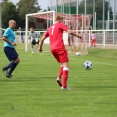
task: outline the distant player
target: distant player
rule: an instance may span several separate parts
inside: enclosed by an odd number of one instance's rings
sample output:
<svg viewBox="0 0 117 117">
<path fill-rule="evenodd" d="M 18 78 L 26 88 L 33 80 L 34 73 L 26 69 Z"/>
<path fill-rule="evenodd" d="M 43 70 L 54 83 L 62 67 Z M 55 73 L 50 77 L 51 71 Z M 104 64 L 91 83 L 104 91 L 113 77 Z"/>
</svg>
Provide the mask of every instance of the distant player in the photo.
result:
<svg viewBox="0 0 117 117">
<path fill-rule="evenodd" d="M 91 47 L 94 46 L 95 48 L 96 44 L 96 35 L 94 31 L 93 31 L 91 35 L 92 39 L 91 40 Z"/>
<path fill-rule="evenodd" d="M 68 46 L 74 46 L 73 38 L 71 34 L 68 34 Z"/>
<path fill-rule="evenodd" d="M 72 48 L 74 47 L 74 43 L 73 36 L 70 34 L 68 34 L 68 43 L 69 51 L 72 52 L 74 50 Z"/>
<path fill-rule="evenodd" d="M 20 42 L 24 43 L 24 39 L 22 29 L 21 31 L 21 27 L 20 26 L 18 30 L 19 34 Z"/>
<path fill-rule="evenodd" d="M 55 23 L 47 29 L 46 33 L 43 36 L 40 41 L 39 47 L 39 51 L 42 52 L 42 48 L 44 40 L 48 37 L 50 38 L 50 44 L 51 52 L 58 62 L 61 63 L 60 69 L 59 69 L 57 81 L 59 85 L 60 85 L 62 90 L 67 90 L 71 89 L 67 86 L 67 81 L 69 73 L 69 61 L 67 52 L 65 48 L 65 46 L 63 40 L 63 31 L 66 31 L 67 33 L 71 33 L 70 34 L 79 38 L 80 38 L 82 37 L 73 32 L 69 29 L 68 28 L 63 22 L 63 18 L 59 16 L 57 16 L 55 20 Z M 62 77 L 62 85 L 61 82 L 61 75 Z"/>
<path fill-rule="evenodd" d="M 31 26 L 29 34 L 29 38 L 31 45 L 31 51 L 33 55 L 34 51 L 34 45 L 37 45 L 38 48 L 39 46 L 40 34 L 38 32 L 34 31 L 34 30 Z"/>
</svg>

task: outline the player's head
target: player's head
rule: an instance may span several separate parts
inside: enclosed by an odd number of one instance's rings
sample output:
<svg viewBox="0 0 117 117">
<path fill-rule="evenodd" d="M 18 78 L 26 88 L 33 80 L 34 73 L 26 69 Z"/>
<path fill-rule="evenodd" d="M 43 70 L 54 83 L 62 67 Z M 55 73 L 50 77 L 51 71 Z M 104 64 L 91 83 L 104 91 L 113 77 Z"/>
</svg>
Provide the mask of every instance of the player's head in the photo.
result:
<svg viewBox="0 0 117 117">
<path fill-rule="evenodd" d="M 14 20 L 9 20 L 9 27 L 11 28 L 15 28 L 16 26 L 16 21 Z"/>
<path fill-rule="evenodd" d="M 55 19 L 56 22 L 63 22 L 63 17 L 59 16 L 58 15 Z"/>
<path fill-rule="evenodd" d="M 31 26 L 30 31 L 32 34 L 34 31 L 34 30 Z"/>
</svg>

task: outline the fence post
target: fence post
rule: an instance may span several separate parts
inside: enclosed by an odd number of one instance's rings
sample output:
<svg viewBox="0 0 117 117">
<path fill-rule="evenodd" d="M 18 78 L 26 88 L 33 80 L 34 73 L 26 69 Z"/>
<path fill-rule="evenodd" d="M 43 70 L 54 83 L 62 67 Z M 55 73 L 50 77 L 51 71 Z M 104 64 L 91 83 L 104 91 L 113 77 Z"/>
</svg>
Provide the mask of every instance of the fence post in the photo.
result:
<svg viewBox="0 0 117 117">
<path fill-rule="evenodd" d="M 103 48 L 105 48 L 105 29 L 103 33 L 104 34 L 103 37 Z"/>
</svg>

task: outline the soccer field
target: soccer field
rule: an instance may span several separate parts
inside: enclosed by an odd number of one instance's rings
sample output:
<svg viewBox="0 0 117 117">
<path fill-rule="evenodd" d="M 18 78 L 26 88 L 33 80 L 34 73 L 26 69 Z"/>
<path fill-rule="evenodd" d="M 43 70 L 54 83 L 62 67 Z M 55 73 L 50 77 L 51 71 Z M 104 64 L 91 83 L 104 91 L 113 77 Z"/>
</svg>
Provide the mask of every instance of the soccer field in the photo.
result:
<svg viewBox="0 0 117 117">
<path fill-rule="evenodd" d="M 30 55 L 30 52 L 24 52 L 24 44 L 19 44 L 16 48 L 17 52 L 19 53 L 19 57 L 21 61 L 17 67 L 13 74 L 16 77 L 13 79 L 6 78 L 4 74 L 1 69 L 0 76 L 1 74 L 0 81 L 0 117 L 117 117 L 117 72 L 116 74 L 117 68 L 117 50 L 113 50 L 94 48 L 88 48 L 89 54 L 81 56 L 69 55 L 70 65 L 70 70 L 69 74 L 68 85 L 72 90 L 61 90 L 56 81 L 59 65 L 51 54 L 50 52 L 44 52 L 42 56 L 37 52 L 33 55 Z M 0 68 L 8 64 L 9 62 L 3 52 L 3 43 L 4 42 L 0 41 Z M 85 70 L 83 67 L 83 63 L 88 60 L 94 64 L 92 70 Z M 46 46 L 44 46 L 44 50 L 47 50 Z"/>
</svg>

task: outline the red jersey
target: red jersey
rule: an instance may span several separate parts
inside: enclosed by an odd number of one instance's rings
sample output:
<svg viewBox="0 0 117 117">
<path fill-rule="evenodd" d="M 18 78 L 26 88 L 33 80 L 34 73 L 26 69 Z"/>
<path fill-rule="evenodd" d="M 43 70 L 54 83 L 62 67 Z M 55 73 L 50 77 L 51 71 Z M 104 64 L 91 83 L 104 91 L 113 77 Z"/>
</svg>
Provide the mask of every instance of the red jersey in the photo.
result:
<svg viewBox="0 0 117 117">
<path fill-rule="evenodd" d="M 64 43 L 63 40 L 63 31 L 69 30 L 68 29 L 68 27 L 64 24 L 59 22 L 57 23 L 56 23 L 49 27 L 45 34 L 45 36 L 50 38 L 50 46 L 51 50 L 60 49 L 65 49 Z"/>
</svg>

